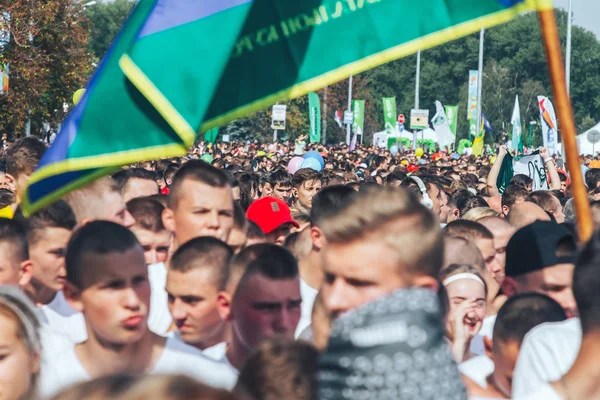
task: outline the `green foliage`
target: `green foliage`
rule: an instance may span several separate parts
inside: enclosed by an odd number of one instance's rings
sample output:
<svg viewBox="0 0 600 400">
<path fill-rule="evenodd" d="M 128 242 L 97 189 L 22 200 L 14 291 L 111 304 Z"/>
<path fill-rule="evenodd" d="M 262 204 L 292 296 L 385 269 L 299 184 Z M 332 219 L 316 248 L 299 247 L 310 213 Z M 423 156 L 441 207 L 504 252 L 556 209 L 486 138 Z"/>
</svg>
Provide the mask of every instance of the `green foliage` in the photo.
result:
<svg viewBox="0 0 600 400">
<path fill-rule="evenodd" d="M 137 1 L 129 0 L 115 0 L 110 2 L 105 2 L 99 1 L 95 4 L 86 8 L 87 16 L 91 22 L 90 27 L 90 33 L 91 37 L 88 46 L 89 52 L 95 55 L 97 59 L 101 59 L 109 48 L 113 40 L 119 32 L 131 10 Z"/>
</svg>

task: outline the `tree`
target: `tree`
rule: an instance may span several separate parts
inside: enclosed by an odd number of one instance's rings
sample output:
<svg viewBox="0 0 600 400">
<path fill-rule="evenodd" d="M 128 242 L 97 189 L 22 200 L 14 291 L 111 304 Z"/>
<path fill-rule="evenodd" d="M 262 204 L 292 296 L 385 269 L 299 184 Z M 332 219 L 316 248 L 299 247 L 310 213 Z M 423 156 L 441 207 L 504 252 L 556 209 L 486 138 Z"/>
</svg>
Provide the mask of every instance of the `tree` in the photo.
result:
<svg viewBox="0 0 600 400">
<path fill-rule="evenodd" d="M 111 2 L 98 2 L 94 5 L 86 8 L 87 16 L 91 22 L 90 27 L 90 40 L 88 46 L 89 52 L 95 55 L 97 59 L 101 59 L 108 50 L 112 42 L 120 30 L 136 2 L 132 0 L 115 0 Z"/>
<path fill-rule="evenodd" d="M 10 41 L 0 52 L 0 63 L 10 65 L 10 87 L 7 95 L 0 96 L 0 131 L 19 135 L 23 132 L 27 120 L 31 119 L 32 133 L 41 131 L 43 123 L 58 123 L 64 119 L 63 103 L 68 103 L 75 90 L 81 87 L 89 75 L 91 59 L 86 50 L 88 41 L 87 20 L 81 3 L 56 0 L 36 1 L 10 0 L 4 10 L 9 17 L 5 28 L 10 34 Z"/>
</svg>

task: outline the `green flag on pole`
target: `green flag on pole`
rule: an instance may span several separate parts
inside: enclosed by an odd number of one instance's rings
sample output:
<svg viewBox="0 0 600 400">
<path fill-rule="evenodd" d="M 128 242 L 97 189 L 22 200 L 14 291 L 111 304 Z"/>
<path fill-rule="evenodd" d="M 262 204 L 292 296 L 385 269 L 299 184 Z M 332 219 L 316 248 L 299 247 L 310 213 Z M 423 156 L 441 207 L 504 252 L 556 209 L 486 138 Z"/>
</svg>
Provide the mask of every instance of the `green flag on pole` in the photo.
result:
<svg viewBox="0 0 600 400">
<path fill-rule="evenodd" d="M 205 132 L 204 138 L 206 142 L 214 144 L 218 136 L 219 130 L 221 128 L 217 127 L 215 127 Z"/>
<path fill-rule="evenodd" d="M 387 134 L 390 135 L 397 131 L 396 124 L 396 97 L 388 97 L 382 99 L 383 103 L 384 123 L 385 129 Z"/>
<path fill-rule="evenodd" d="M 57 138 L 29 180 L 29 187 L 23 195 L 23 211 L 27 214 L 47 205 L 68 193 L 127 164 L 152 159 L 186 155 L 197 134 L 268 107 L 281 99 L 293 99 L 385 63 L 509 20 L 525 11 L 552 9 L 552 0 L 430 0 L 423 2 L 408 0 L 204 0 L 200 1 L 164 0 L 140 0 L 86 87 L 86 93 L 63 124 Z"/>
<path fill-rule="evenodd" d="M 451 132 L 456 136 L 457 127 L 458 115 L 458 106 L 445 106 L 445 110 L 447 119 L 450 127 Z"/>
<path fill-rule="evenodd" d="M 319 143 L 321 140 L 321 114 L 320 101 L 318 95 L 314 92 L 308 93 L 310 128 L 310 143 Z"/>
<path fill-rule="evenodd" d="M 514 174 L 513 163 L 513 157 L 509 154 L 507 154 L 502 161 L 502 162 L 496 185 L 500 194 L 502 195 L 504 191 L 508 186 Z"/>
</svg>

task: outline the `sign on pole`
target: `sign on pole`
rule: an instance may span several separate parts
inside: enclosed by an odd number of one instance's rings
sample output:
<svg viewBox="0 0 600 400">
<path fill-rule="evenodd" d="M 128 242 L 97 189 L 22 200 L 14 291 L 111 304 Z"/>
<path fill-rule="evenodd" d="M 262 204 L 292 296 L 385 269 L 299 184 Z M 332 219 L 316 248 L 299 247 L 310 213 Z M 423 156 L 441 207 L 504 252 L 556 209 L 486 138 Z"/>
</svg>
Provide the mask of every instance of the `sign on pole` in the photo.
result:
<svg viewBox="0 0 600 400">
<path fill-rule="evenodd" d="M 344 115 L 344 124 L 351 125 L 349 124 L 353 124 L 354 116 L 354 112 L 350 110 L 345 110 Z"/>
<path fill-rule="evenodd" d="M 412 129 L 423 130 L 428 128 L 429 110 L 412 109 L 410 117 L 410 128 Z"/>
<path fill-rule="evenodd" d="M 397 120 L 399 124 L 404 124 L 405 122 L 405 116 L 403 114 L 399 114 L 398 118 Z"/>
<path fill-rule="evenodd" d="M 479 72 L 476 70 L 469 70 L 468 97 L 467 120 L 477 119 L 477 101 L 479 78 Z"/>
<path fill-rule="evenodd" d="M 285 130 L 286 124 L 286 115 L 287 105 L 274 105 L 272 111 L 272 123 L 271 128 L 275 130 Z"/>
</svg>

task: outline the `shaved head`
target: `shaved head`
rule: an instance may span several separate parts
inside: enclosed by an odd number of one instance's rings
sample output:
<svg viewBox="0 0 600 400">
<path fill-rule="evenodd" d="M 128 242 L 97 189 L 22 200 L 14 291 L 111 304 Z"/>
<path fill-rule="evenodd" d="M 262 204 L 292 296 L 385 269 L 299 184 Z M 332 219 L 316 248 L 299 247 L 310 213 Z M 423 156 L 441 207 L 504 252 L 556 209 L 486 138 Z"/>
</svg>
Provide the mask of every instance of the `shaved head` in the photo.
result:
<svg viewBox="0 0 600 400">
<path fill-rule="evenodd" d="M 517 230 L 530 224 L 538 220 L 541 221 L 551 221 L 550 216 L 540 207 L 533 203 L 527 201 L 522 203 L 513 205 L 508 215 L 508 222 Z"/>
<path fill-rule="evenodd" d="M 465 264 L 472 265 L 480 271 L 484 269 L 484 260 L 481 252 L 477 246 L 469 240 L 456 236 L 446 236 L 444 242 L 444 260 L 443 269 L 453 264 Z"/>
<path fill-rule="evenodd" d="M 483 225 L 487 228 L 496 236 L 496 232 L 510 231 L 514 233 L 516 230 L 506 219 L 493 216 L 485 217 L 477 221 Z"/>
</svg>

